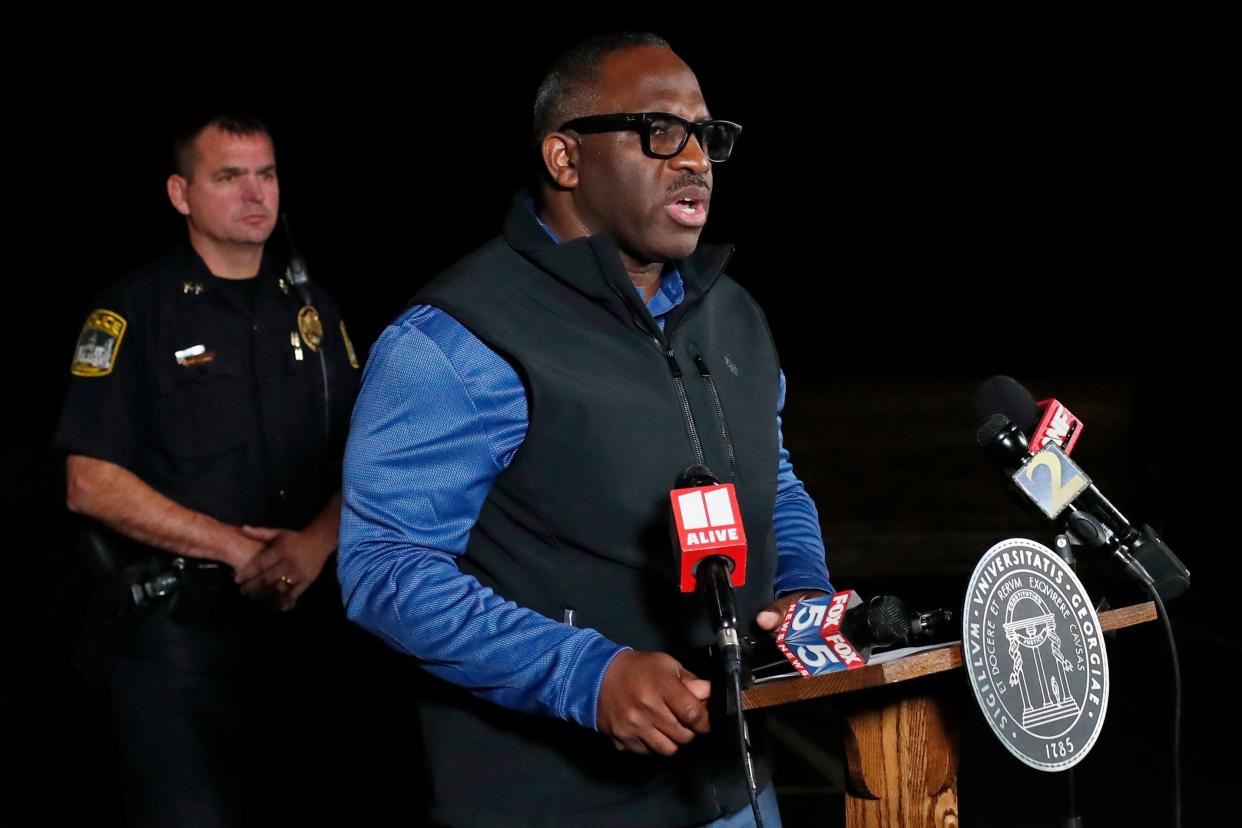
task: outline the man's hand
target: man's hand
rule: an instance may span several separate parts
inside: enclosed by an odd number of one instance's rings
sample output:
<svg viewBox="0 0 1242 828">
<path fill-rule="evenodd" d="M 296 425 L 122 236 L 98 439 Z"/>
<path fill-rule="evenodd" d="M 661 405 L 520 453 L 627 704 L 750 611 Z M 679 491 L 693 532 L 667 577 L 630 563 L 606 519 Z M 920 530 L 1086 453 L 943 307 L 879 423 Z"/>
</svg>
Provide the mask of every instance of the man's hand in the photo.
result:
<svg viewBox="0 0 1242 828">
<path fill-rule="evenodd" d="M 219 553 L 219 558 L 236 572 L 252 565 L 256 557 L 263 552 L 267 545 L 265 540 L 251 536 L 242 527 L 228 526 L 227 541 L 222 546 Z"/>
<path fill-rule="evenodd" d="M 235 581 L 240 584 L 242 593 L 253 598 L 271 599 L 282 612 L 292 608 L 300 596 L 319 575 L 326 560 L 334 549 L 334 544 L 314 532 L 242 526 L 241 532 L 249 539 L 266 544 L 265 548 L 241 568 L 236 570 Z"/>
<path fill-rule="evenodd" d="M 158 492 L 126 468 L 106 461 L 80 455 L 70 455 L 66 460 L 67 506 L 71 511 L 95 518 L 114 530 L 143 544 L 163 549 L 175 555 L 222 562 L 236 570 L 245 566 L 263 549 L 266 543 L 247 536 L 240 528 L 184 507 Z"/>
<path fill-rule="evenodd" d="M 773 602 L 756 616 L 756 623 L 760 629 L 770 632 L 775 632 L 779 627 L 789 606 L 804 598 L 824 596 L 828 593 L 821 590 L 803 590 L 785 595 Z"/>
<path fill-rule="evenodd" d="M 710 732 L 709 716 L 705 703 L 710 694 L 710 682 L 698 678 L 684 668 L 670 655 L 660 652 L 623 651 L 614 658 L 605 674 L 601 688 L 597 716 L 597 728 L 611 737 L 617 749 L 646 754 L 652 751 L 668 756 L 674 754 L 680 745 L 688 744 L 697 734 Z"/>
</svg>

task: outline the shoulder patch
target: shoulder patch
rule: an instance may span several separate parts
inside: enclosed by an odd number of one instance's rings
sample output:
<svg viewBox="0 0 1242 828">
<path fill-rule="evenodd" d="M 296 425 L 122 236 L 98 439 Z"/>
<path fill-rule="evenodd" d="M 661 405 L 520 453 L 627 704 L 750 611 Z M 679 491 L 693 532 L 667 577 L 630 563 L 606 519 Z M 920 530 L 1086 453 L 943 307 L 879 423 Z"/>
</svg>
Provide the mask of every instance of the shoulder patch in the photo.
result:
<svg viewBox="0 0 1242 828">
<path fill-rule="evenodd" d="M 118 314 L 107 309 L 97 309 L 88 316 L 78 340 L 71 366 L 71 375 L 83 377 L 98 377 L 110 374 L 115 364 L 118 352 L 127 324 L 126 320 Z"/>
<path fill-rule="evenodd" d="M 354 347 L 346 331 L 345 323 L 342 319 L 339 324 L 340 331 L 350 364 L 355 369 L 359 369 L 360 365 L 358 361 Z"/>
</svg>

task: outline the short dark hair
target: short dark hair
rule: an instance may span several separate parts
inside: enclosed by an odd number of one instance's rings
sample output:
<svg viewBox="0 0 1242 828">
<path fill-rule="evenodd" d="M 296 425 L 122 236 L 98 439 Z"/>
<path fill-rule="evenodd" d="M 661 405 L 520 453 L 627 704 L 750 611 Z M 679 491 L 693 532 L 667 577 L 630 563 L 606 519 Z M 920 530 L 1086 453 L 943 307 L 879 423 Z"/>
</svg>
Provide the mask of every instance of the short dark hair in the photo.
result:
<svg viewBox="0 0 1242 828">
<path fill-rule="evenodd" d="M 599 78 L 602 59 L 612 52 L 628 48 L 653 46 L 672 49 L 667 40 L 653 33 L 621 32 L 593 36 L 578 42 L 561 53 L 550 66 L 538 88 L 533 109 L 533 142 L 537 147 L 547 134 L 557 130 L 563 123 L 587 113 L 582 112 L 591 87 Z"/>
<path fill-rule="evenodd" d="M 209 118 L 199 118 L 178 133 L 174 139 L 172 160 L 174 171 L 189 180 L 199 159 L 195 141 L 207 128 L 214 127 L 233 136 L 265 135 L 271 141 L 271 135 L 265 124 L 257 116 L 233 114 L 217 114 Z"/>
</svg>

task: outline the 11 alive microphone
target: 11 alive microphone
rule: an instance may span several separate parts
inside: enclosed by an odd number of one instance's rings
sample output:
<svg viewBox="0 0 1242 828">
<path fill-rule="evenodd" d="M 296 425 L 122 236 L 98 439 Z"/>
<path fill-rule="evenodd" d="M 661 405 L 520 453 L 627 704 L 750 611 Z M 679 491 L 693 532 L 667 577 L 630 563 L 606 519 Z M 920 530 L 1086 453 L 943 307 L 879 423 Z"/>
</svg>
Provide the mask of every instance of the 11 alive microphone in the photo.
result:
<svg viewBox="0 0 1242 828">
<path fill-rule="evenodd" d="M 1067 455 L 1071 455 L 1085 425 L 1059 400 L 1051 398 L 1037 402 L 1027 389 L 1011 377 L 997 374 L 980 385 L 975 394 L 974 405 L 978 421 L 985 422 L 994 414 L 1004 414 L 1024 435 L 1028 435 L 1028 449 L 1034 454 L 1054 442 Z"/>
<path fill-rule="evenodd" d="M 715 647 L 727 676 L 743 675 L 742 650 L 734 588 L 745 585 L 747 543 L 733 484 L 720 484 L 712 472 L 704 466 L 694 466 L 682 472 L 676 488 L 670 494 L 677 538 L 680 590 L 684 593 L 697 591 L 704 596 L 715 639 Z"/>
<path fill-rule="evenodd" d="M 721 484 L 706 466 L 694 466 L 683 471 L 670 495 L 677 537 L 680 588 L 683 593 L 697 590 L 705 599 L 710 622 L 715 636 L 715 649 L 726 676 L 726 712 L 737 719 L 740 753 L 756 826 L 763 826 L 747 729 L 742 704 L 742 687 L 751 680 L 744 666 L 734 587 L 745 586 L 747 544 L 735 490 L 732 484 Z"/>
</svg>

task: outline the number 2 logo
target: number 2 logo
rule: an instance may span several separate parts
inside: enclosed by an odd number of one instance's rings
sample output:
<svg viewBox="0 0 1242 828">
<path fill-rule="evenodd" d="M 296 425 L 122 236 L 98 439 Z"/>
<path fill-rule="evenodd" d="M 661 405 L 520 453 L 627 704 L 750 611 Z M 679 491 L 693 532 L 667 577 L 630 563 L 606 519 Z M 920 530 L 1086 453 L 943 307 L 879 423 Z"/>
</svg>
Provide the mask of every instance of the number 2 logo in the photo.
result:
<svg viewBox="0 0 1242 828">
<path fill-rule="evenodd" d="M 1052 450 L 1046 449 L 1033 457 L 1025 469 L 1025 477 L 1033 483 L 1036 469 L 1042 467 L 1047 468 L 1050 480 L 1050 503 L 1039 503 L 1051 517 L 1056 515 L 1086 487 L 1088 481 L 1067 458 L 1065 464 L 1069 469 L 1069 475 L 1064 481 L 1062 458 Z"/>
</svg>

